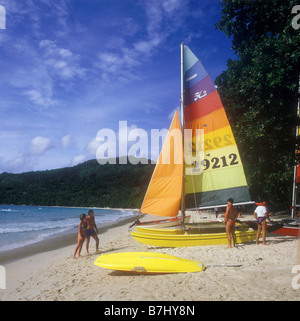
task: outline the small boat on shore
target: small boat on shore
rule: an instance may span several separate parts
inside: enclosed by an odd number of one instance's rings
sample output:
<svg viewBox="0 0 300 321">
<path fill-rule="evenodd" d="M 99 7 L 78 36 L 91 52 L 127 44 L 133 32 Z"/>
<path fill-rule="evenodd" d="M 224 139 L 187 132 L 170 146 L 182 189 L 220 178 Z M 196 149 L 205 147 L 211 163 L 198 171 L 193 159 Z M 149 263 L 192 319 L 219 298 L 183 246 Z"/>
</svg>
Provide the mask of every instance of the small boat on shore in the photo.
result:
<svg viewBox="0 0 300 321">
<path fill-rule="evenodd" d="M 283 219 L 280 225 L 281 225 L 279 228 L 271 232 L 280 235 L 299 237 L 300 237 L 300 223 L 299 219 Z M 267 223 L 267 228 L 269 228 L 268 225 Z"/>
</svg>

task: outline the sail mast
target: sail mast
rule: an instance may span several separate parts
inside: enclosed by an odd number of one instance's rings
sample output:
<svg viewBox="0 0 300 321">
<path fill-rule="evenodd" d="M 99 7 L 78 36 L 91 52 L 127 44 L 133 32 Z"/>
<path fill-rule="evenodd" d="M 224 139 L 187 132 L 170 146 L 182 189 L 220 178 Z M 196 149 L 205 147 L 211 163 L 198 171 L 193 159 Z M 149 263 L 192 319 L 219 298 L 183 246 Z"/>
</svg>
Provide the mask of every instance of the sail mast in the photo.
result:
<svg viewBox="0 0 300 321">
<path fill-rule="evenodd" d="M 185 168 L 184 149 L 184 43 L 181 43 L 181 117 L 182 137 L 183 157 L 183 169 L 182 188 L 181 207 L 182 216 L 182 220 L 184 223 L 185 215 Z"/>
<path fill-rule="evenodd" d="M 184 128 L 184 45 L 185 44 L 181 43 L 181 124 L 183 130 Z"/>
<path fill-rule="evenodd" d="M 297 167 L 297 162 L 294 167 L 293 187 L 292 204 L 292 211 L 291 215 L 293 219 L 295 214 L 296 200 L 296 185 Z M 297 117 L 299 117 L 300 101 L 300 77 L 299 75 L 298 93 L 298 98 L 297 113 Z M 296 129 L 296 138 L 299 134 L 299 127 L 297 124 Z M 296 149 L 296 153 L 298 153 L 297 147 Z"/>
</svg>

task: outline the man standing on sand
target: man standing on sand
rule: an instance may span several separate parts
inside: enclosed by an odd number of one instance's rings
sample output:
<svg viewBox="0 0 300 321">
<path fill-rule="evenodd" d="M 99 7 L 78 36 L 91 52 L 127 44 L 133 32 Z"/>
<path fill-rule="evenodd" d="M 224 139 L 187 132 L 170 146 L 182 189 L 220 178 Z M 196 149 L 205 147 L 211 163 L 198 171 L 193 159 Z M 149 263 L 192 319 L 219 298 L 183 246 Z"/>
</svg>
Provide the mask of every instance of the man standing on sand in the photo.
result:
<svg viewBox="0 0 300 321">
<path fill-rule="evenodd" d="M 235 221 L 237 217 L 238 213 L 236 208 L 233 205 L 233 199 L 231 198 L 229 198 L 227 202 L 228 202 L 228 206 L 226 207 L 226 211 L 224 215 L 224 219 L 223 223 L 225 224 L 226 232 L 228 240 L 228 246 L 227 248 L 235 247 L 236 242 L 235 227 Z M 231 241 L 232 241 L 233 245 L 231 245 Z"/>
<path fill-rule="evenodd" d="M 86 246 L 87 254 L 89 254 L 88 248 L 89 248 L 90 235 L 91 236 L 92 236 L 96 242 L 96 253 L 100 253 L 98 249 L 99 245 L 99 239 L 97 235 L 98 234 L 98 230 L 95 221 L 94 214 L 93 210 L 89 210 L 88 213 L 88 217 L 86 218 L 87 226 L 87 239 Z"/>
<path fill-rule="evenodd" d="M 263 203 L 257 204 L 258 205 L 254 212 L 254 216 L 257 221 L 258 227 L 258 229 L 256 237 L 256 244 L 258 244 L 261 231 L 262 231 L 263 237 L 263 245 L 267 245 L 266 240 L 266 219 L 268 219 L 270 223 L 271 222 L 270 218 L 269 218 L 266 206 L 266 201 L 261 202 Z"/>
</svg>

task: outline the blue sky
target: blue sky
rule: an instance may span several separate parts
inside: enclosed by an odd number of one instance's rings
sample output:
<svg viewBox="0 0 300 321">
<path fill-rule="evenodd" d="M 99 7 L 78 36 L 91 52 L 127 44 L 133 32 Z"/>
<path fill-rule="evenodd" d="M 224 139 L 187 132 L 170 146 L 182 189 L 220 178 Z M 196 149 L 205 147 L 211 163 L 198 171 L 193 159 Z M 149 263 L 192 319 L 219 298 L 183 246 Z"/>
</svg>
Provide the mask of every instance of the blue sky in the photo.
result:
<svg viewBox="0 0 300 321">
<path fill-rule="evenodd" d="M 213 79 L 226 69 L 226 61 L 230 58 L 234 58 L 230 40 L 221 32 L 215 30 L 214 24 L 219 21 L 221 10 L 219 0 L 0 0 L 0 4 L 6 9 L 6 29 L 0 29 L 0 172 L 11 172 L 16 173 L 72 166 L 87 160 L 96 158 L 96 150 L 100 143 L 96 141 L 97 132 L 105 127 L 119 133 L 119 121 L 127 121 L 128 129 L 141 128 L 150 134 L 150 130 L 168 128 L 174 111 L 180 105 L 180 43 L 184 41 L 199 58 Z"/>
</svg>

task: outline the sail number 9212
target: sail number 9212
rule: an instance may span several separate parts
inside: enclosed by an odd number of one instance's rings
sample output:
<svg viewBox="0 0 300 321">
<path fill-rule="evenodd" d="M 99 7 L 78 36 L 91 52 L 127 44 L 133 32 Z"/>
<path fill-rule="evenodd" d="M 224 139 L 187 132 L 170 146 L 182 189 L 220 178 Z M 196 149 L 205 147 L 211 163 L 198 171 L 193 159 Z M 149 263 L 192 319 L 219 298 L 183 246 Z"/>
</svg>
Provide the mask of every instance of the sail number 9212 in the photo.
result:
<svg viewBox="0 0 300 321">
<path fill-rule="evenodd" d="M 207 159 L 203 159 L 201 162 L 195 161 L 194 161 L 192 165 L 193 169 L 192 171 L 194 172 L 203 171 L 210 169 L 216 169 L 237 165 L 239 164 L 238 155 L 234 153 L 232 153 L 228 155 L 228 159 L 226 156 L 219 157 L 221 158 L 215 157 L 211 158 L 210 160 L 206 158 Z"/>
</svg>

